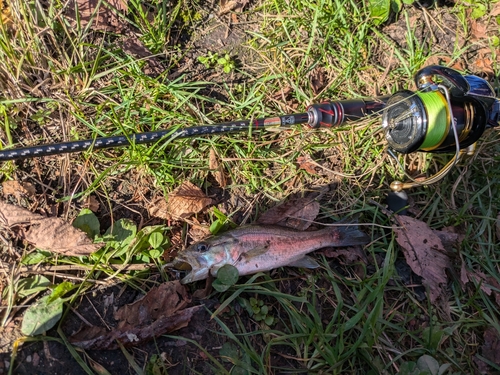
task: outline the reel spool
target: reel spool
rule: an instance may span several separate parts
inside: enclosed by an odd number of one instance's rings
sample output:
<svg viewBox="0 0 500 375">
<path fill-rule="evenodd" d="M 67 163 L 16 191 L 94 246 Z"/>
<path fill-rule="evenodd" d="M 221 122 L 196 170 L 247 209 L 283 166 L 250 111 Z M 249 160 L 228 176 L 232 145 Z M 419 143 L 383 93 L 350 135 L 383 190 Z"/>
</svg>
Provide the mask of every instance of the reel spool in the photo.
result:
<svg viewBox="0 0 500 375">
<path fill-rule="evenodd" d="M 449 68 L 438 66 L 429 66 L 419 71 L 414 78 L 418 88 L 417 92 L 405 90 L 396 93 L 388 99 L 382 117 L 382 124 L 389 147 L 395 151 L 406 154 L 418 151 L 442 153 L 455 151 L 455 157 L 440 171 L 433 176 L 421 182 L 414 181 L 403 183 L 395 180 L 391 185 L 391 189 L 396 192 L 419 185 L 426 185 L 434 183 L 442 179 L 460 159 L 465 154 L 472 154 L 475 143 L 481 136 L 486 128 L 499 125 L 499 102 L 496 98 L 495 92 L 488 82 L 476 76 L 463 76 L 458 72 Z"/>
</svg>

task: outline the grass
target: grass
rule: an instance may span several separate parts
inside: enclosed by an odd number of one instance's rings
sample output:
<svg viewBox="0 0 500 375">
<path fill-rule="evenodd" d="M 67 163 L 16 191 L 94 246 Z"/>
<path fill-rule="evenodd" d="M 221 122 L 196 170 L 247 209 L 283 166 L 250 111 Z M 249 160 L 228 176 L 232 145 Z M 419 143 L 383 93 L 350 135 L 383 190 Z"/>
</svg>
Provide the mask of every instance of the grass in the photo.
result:
<svg viewBox="0 0 500 375">
<path fill-rule="evenodd" d="M 378 117 L 340 128 L 316 133 L 299 128 L 283 133 L 260 133 L 205 137 L 41 159 L 4 163 L 0 168 L 3 178 L 33 182 L 42 195 L 19 202 L 71 220 L 82 210 L 83 201 L 91 195 L 100 200 L 100 233 L 107 246 L 94 257 L 58 257 L 23 246 L 10 236 L 0 255 L 2 265 L 46 263 L 58 269 L 71 265 L 89 270 L 64 274 L 79 277 L 70 304 L 76 308 L 87 287 L 94 292 L 103 280 L 146 292 L 156 281 L 148 279 L 154 272 L 127 271 L 108 267 L 108 263 L 162 263 L 160 258 L 151 256 L 151 227 L 173 241 L 176 229 L 182 233 L 180 245 L 191 241 L 191 222 L 166 224 L 148 216 L 146 207 L 156 195 L 167 195 L 187 179 L 213 194 L 208 163 L 210 149 L 216 152 L 231 182 L 225 190 L 234 204 L 217 208 L 239 224 L 252 222 L 263 211 L 291 195 L 331 188 L 322 194 L 319 221 L 331 223 L 346 218 L 373 225 L 363 228 L 374 240 L 365 250 L 371 264 L 347 265 L 316 255 L 322 267 L 314 273 L 285 269 L 257 277 L 243 278 L 226 292 L 211 294 L 223 304 L 214 315 L 217 341 L 230 343 L 225 347 L 205 347 L 195 340 L 185 339 L 205 357 L 186 364 L 183 371 L 193 373 L 211 367 L 213 373 L 319 373 L 411 374 L 410 367 L 432 357 L 441 366 L 450 366 L 447 373 L 471 373 L 478 369 L 473 357 L 481 353 L 485 328 L 494 327 L 500 332 L 499 309 L 494 297 L 500 282 L 497 215 L 500 204 L 499 132 L 493 131 L 483 136 L 476 154 L 454 170 L 438 185 L 413 189 L 409 196 L 414 215 L 434 228 L 457 226 L 465 238 L 451 256 L 459 276 L 451 277 L 444 300 L 432 305 L 399 280 L 396 264 L 402 256 L 390 227 L 391 221 L 371 200 L 382 202 L 392 180 L 405 178 L 396 163 L 386 152 Z M 479 41 L 468 40 L 448 51 L 418 34 L 413 10 L 406 6 L 398 15 L 405 36 L 396 42 L 382 26 L 377 26 L 363 2 L 348 0 L 320 1 L 264 0 L 235 15 L 244 22 L 247 39 L 230 72 L 204 67 L 192 54 L 208 57 L 208 52 L 233 55 L 227 49 L 199 50 L 195 43 L 209 23 L 209 9 L 198 2 L 130 1 L 127 19 L 145 46 L 161 57 L 166 70 L 154 79 L 143 72 L 145 60 L 121 51 L 119 32 L 98 32 L 88 25 L 73 27 L 62 15 L 62 2 L 13 1 L 0 33 L 0 110 L 2 147 L 117 135 L 302 111 L 308 104 L 329 98 L 340 99 L 391 93 L 412 86 L 412 76 L 430 58 L 446 55 L 453 64 L 475 49 Z M 11 321 L 20 303 L 17 279 L 27 276 L 1 276 L 5 326 Z M 422 154 L 398 157 L 409 167 L 431 175 L 449 159 L 450 155 Z M 161 359 L 160 348 L 152 359 L 141 361 L 124 349 L 125 359 L 135 373 L 146 373 L 142 361 L 164 374 L 171 370 Z M 87 374 L 100 367 L 87 353 L 80 357 L 59 328 L 49 339 L 65 344 Z M 458 2 L 453 8 L 441 8 L 431 15 L 457 14 L 458 35 L 467 35 L 468 23 L 467 5 Z M 464 288 L 460 282 L 460 262 L 469 270 L 485 276 L 484 282 L 494 291 L 489 296 L 478 282 Z M 107 237 L 102 233 L 128 216 L 137 228 L 130 237 Z M 250 299 L 263 301 L 274 321 L 268 326 L 247 310 Z M 310 174 L 297 166 L 297 157 L 310 155 L 318 165 L 319 174 Z M 178 76 L 170 76 L 191 57 L 195 65 Z M 200 215 L 198 219 L 208 227 L 218 215 Z M 446 29 L 438 17 L 429 21 Z M 33 299 L 41 291 L 29 290 Z M 160 281 L 171 277 L 162 271 Z M 65 277 L 50 280 L 56 285 Z M 464 70 L 475 69 L 471 61 Z M 488 1 L 475 1 L 489 7 Z"/>
</svg>

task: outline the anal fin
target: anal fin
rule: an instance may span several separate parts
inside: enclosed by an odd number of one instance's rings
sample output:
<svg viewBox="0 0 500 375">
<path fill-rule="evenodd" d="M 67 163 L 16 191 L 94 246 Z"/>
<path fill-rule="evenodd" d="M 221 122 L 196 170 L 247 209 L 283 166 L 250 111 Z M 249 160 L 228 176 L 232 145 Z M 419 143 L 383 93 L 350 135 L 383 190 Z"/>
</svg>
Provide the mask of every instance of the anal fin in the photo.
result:
<svg viewBox="0 0 500 375">
<path fill-rule="evenodd" d="M 317 261 L 310 257 L 306 256 L 304 256 L 304 257 L 291 263 L 290 263 L 286 265 L 292 267 L 307 268 L 312 269 L 320 267 L 320 266 L 317 262 Z"/>
</svg>

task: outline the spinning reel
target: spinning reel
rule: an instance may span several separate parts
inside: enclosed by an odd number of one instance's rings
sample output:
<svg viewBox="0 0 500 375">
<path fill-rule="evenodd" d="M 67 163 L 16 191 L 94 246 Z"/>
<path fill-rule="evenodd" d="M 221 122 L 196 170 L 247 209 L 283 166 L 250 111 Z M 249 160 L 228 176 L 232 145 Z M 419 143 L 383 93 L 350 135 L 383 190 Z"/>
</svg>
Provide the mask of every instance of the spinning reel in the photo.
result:
<svg viewBox="0 0 500 375">
<path fill-rule="evenodd" d="M 487 128 L 499 125 L 500 117 L 500 101 L 496 99 L 494 90 L 484 79 L 470 75 L 463 75 L 452 69 L 440 66 L 429 66 L 416 73 L 415 80 L 418 90 L 414 92 L 406 90 L 400 91 L 391 96 L 365 99 L 355 99 L 325 102 L 309 106 L 306 112 L 251 120 L 242 120 L 212 125 L 203 125 L 174 130 L 165 130 L 119 136 L 103 137 L 88 140 L 67 142 L 28 147 L 0 150 L 0 161 L 28 158 L 138 144 L 163 142 L 178 138 L 265 129 L 271 127 L 279 130 L 300 124 L 307 124 L 310 128 L 332 127 L 382 113 L 382 124 L 390 150 L 408 154 L 416 151 L 431 152 L 455 152 L 455 157 L 437 174 L 421 182 L 413 181 L 405 183 L 396 181 L 391 184 L 391 189 L 395 192 L 418 185 L 427 185 L 439 181 L 458 161 L 463 154 L 471 153 L 476 142 Z"/>
<path fill-rule="evenodd" d="M 468 75 L 464 76 L 452 69 L 439 66 L 429 66 L 419 71 L 415 77 L 415 82 L 419 91 L 415 92 L 404 90 L 391 96 L 387 102 L 382 117 L 382 122 L 389 147 L 398 152 L 406 154 L 418 151 L 440 153 L 455 152 L 455 157 L 437 174 L 421 182 L 414 181 L 405 183 L 396 181 L 391 184 L 391 189 L 396 192 L 419 185 L 427 185 L 437 182 L 445 176 L 464 154 L 470 154 L 474 152 L 475 143 L 481 136 L 486 128 L 497 126 L 500 120 L 500 101 L 496 99 L 494 89 L 484 80 L 476 76 Z"/>
</svg>

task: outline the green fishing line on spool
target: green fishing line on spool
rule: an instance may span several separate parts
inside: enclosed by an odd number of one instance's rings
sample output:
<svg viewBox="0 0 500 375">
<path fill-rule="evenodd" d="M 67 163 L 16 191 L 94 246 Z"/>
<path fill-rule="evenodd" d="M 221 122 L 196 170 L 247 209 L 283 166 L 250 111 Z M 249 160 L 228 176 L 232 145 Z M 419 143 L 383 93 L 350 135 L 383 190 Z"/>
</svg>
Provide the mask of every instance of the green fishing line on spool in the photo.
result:
<svg viewBox="0 0 500 375">
<path fill-rule="evenodd" d="M 428 119 L 426 136 L 422 144 L 419 149 L 426 151 L 432 150 L 439 146 L 444 140 L 448 133 L 450 124 L 447 107 L 448 107 L 446 99 L 442 93 L 438 91 L 431 92 L 417 92 L 417 94 L 422 101 L 426 110 Z"/>
</svg>

